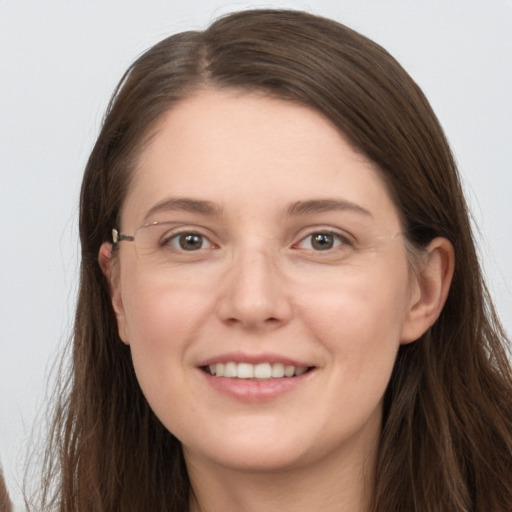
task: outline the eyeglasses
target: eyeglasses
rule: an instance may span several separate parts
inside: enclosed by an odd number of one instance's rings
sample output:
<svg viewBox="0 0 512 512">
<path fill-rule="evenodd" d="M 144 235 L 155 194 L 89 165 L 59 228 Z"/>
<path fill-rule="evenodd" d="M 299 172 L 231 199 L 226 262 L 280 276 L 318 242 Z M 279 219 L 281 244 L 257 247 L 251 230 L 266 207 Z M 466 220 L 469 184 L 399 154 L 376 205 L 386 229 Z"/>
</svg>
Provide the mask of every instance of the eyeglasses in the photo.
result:
<svg viewBox="0 0 512 512">
<path fill-rule="evenodd" d="M 195 228 L 190 228 L 174 222 L 152 222 L 143 225 L 137 229 L 133 235 L 126 235 L 116 228 L 112 229 L 112 239 L 114 246 L 122 242 L 134 242 L 137 254 L 144 256 L 160 254 L 163 257 L 170 257 L 182 252 L 196 252 L 201 250 L 215 247 L 215 245 L 205 233 L 201 233 Z"/>
<path fill-rule="evenodd" d="M 221 244 L 217 242 L 216 235 L 205 228 L 171 221 L 167 222 L 153 222 L 145 224 L 136 229 L 133 235 L 124 234 L 117 228 L 112 229 L 112 239 L 114 248 L 121 242 L 134 242 L 136 255 L 152 267 L 169 264 L 202 261 L 213 257 L 217 254 L 216 250 L 221 248 Z M 399 232 L 389 236 L 373 237 L 371 241 L 363 243 L 354 239 L 351 235 L 340 230 L 331 228 L 308 228 L 288 247 L 301 252 L 294 252 L 303 256 L 307 259 L 326 263 L 339 261 L 356 254 L 360 255 L 376 251 L 381 241 L 394 239 L 403 233 Z"/>
</svg>

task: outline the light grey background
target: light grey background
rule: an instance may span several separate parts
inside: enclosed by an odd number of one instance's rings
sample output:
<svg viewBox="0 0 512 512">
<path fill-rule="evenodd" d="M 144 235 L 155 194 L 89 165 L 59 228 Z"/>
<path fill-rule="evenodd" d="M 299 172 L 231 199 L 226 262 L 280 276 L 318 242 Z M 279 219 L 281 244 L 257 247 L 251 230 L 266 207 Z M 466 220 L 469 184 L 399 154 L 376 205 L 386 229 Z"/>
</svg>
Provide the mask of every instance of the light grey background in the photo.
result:
<svg viewBox="0 0 512 512">
<path fill-rule="evenodd" d="M 172 32 L 204 27 L 220 14 L 248 7 L 288 7 L 304 9 L 337 19 L 379 42 L 399 60 L 423 88 L 443 124 L 461 170 L 474 217 L 480 228 L 477 238 L 492 293 L 506 328 L 512 333 L 512 205 L 512 0 L 393 0 L 340 0 L 252 2 L 200 1 L 76 1 L 0 0 L 0 445 L 0 453 L 7 482 L 15 500 L 20 502 L 20 487 L 34 423 L 39 429 L 46 394 L 48 370 L 70 334 L 76 289 L 78 261 L 76 214 L 81 173 L 96 135 L 111 91 L 126 68 L 141 52 Z"/>
</svg>

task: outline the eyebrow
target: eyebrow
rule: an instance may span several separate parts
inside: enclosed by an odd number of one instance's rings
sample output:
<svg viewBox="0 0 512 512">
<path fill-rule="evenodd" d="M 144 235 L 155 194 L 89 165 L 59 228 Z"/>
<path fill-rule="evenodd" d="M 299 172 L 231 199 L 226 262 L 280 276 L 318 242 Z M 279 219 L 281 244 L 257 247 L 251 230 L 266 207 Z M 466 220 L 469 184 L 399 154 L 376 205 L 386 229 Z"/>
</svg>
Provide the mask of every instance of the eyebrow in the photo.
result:
<svg viewBox="0 0 512 512">
<path fill-rule="evenodd" d="M 196 213 L 209 216 L 220 216 L 221 212 L 220 208 L 210 201 L 187 198 L 172 198 L 167 198 L 159 202 L 149 209 L 144 217 L 145 221 L 147 219 L 156 213 L 167 211 L 184 211 L 192 213 Z"/>
<path fill-rule="evenodd" d="M 317 213 L 320 213 L 333 210 L 346 210 L 351 211 L 368 216 L 373 217 L 371 212 L 358 204 L 343 200 L 335 199 L 312 199 L 314 200 L 299 201 L 292 204 L 288 209 L 288 215 L 294 216 L 298 216 Z"/>
<path fill-rule="evenodd" d="M 335 210 L 351 211 L 368 216 L 373 217 L 372 213 L 368 210 L 357 204 L 349 201 L 336 199 L 314 199 L 294 202 L 287 208 L 287 214 L 291 216 L 299 216 L 318 213 Z M 148 210 L 144 217 L 144 221 L 156 213 L 168 211 L 183 211 L 205 215 L 218 217 L 222 215 L 222 210 L 214 203 L 210 201 L 188 198 L 179 198 L 171 197 L 160 201 Z"/>
</svg>

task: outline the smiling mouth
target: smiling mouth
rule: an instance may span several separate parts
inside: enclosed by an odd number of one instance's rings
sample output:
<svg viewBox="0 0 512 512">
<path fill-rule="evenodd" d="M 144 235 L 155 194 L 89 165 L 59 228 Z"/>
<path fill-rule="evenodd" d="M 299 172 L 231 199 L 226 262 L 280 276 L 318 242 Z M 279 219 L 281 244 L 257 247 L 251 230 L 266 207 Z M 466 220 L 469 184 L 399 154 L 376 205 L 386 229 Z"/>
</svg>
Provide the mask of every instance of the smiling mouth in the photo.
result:
<svg viewBox="0 0 512 512">
<path fill-rule="evenodd" d="M 217 363 L 201 367 L 201 369 L 210 375 L 218 377 L 224 377 L 238 379 L 252 379 L 263 380 L 285 378 L 297 377 L 311 371 L 314 367 L 286 365 L 282 363 L 265 363 L 253 364 L 242 362 L 228 362 L 226 363 Z"/>
</svg>

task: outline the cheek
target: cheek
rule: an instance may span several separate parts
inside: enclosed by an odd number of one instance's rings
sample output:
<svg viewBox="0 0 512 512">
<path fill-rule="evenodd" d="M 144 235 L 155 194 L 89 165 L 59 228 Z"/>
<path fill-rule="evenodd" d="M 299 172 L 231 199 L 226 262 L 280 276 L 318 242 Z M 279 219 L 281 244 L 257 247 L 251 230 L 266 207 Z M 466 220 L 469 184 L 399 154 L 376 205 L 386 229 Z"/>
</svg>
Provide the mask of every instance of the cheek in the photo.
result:
<svg viewBox="0 0 512 512">
<path fill-rule="evenodd" d="M 344 372 L 349 371 L 355 380 L 360 380 L 368 371 L 369 366 L 374 370 L 381 368 L 383 372 L 389 372 L 392 367 L 400 342 L 402 327 L 407 312 L 408 296 L 408 278 L 407 269 L 392 273 L 383 268 L 383 272 L 370 272 L 349 276 L 322 289 L 314 289 L 299 307 L 304 324 L 310 328 L 312 335 L 322 342 L 335 361 L 340 362 Z"/>
<path fill-rule="evenodd" d="M 169 340 L 179 339 L 187 337 L 187 332 L 195 325 L 207 306 L 207 299 L 210 295 L 204 286 L 198 287 L 186 282 L 173 282 L 171 286 L 160 279 L 143 279 L 135 277 L 123 286 L 123 301 L 130 344 L 134 343 L 163 344 L 168 345 Z"/>
<path fill-rule="evenodd" d="M 205 310 L 209 308 L 205 300 L 205 294 L 186 285 L 169 287 L 150 285 L 146 282 L 138 286 L 135 280 L 125 290 L 128 340 L 130 347 L 134 367 L 138 382 L 151 408 L 169 430 L 175 431 L 176 423 L 175 418 L 176 414 L 184 420 L 193 413 L 192 405 L 196 401 L 192 398 L 189 372 L 182 371 L 187 367 L 187 355 L 199 330 L 204 323 Z M 183 400 L 186 395 L 191 400 Z"/>
<path fill-rule="evenodd" d="M 169 287 L 150 282 L 139 283 L 135 278 L 125 289 L 124 302 L 127 338 L 131 351 L 135 369 L 142 386 L 146 381 L 153 380 L 160 381 L 168 377 L 173 367 L 184 365 L 187 348 L 194 338 L 204 322 L 205 310 L 210 309 L 205 291 L 182 284 Z"/>
</svg>

